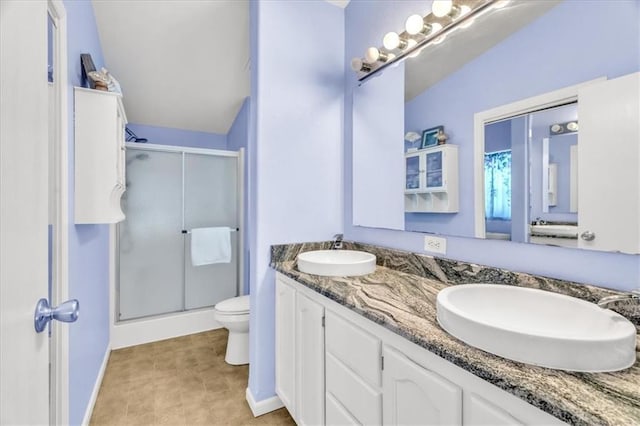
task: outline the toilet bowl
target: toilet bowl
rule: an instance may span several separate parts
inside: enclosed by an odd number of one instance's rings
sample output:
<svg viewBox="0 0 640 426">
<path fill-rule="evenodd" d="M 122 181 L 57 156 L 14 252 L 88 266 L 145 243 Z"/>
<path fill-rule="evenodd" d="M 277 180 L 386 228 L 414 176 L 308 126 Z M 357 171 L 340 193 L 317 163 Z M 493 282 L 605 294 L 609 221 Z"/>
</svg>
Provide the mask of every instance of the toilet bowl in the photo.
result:
<svg viewBox="0 0 640 426">
<path fill-rule="evenodd" d="M 214 306 L 214 314 L 217 321 L 225 328 L 229 331 L 225 360 L 228 364 L 235 365 L 249 364 L 249 295 L 226 299 Z"/>
</svg>

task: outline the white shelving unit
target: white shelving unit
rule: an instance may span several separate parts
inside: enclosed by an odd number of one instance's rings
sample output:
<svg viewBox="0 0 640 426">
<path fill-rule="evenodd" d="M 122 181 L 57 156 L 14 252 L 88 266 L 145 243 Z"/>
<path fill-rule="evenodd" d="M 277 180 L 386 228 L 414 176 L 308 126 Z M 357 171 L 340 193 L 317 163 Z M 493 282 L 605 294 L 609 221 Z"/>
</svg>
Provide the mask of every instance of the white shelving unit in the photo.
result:
<svg viewBox="0 0 640 426">
<path fill-rule="evenodd" d="M 76 87 L 74 91 L 75 111 L 75 210 L 74 220 L 76 224 L 118 223 L 125 218 L 120 205 L 120 199 L 125 190 L 125 128 L 127 121 L 120 94 Z"/>
<path fill-rule="evenodd" d="M 405 212 L 452 213 L 458 212 L 459 199 L 458 192 L 458 146 L 446 144 L 427 149 L 411 152 L 405 154 Z"/>
</svg>

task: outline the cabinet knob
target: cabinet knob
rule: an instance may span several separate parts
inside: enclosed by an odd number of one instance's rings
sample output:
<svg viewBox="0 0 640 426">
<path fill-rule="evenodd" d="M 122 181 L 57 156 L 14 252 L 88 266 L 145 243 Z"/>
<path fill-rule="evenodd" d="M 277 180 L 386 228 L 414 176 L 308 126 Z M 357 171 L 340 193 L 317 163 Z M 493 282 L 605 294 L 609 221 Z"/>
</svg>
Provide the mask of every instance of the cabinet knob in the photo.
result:
<svg viewBox="0 0 640 426">
<path fill-rule="evenodd" d="M 583 240 L 588 241 L 593 241 L 595 238 L 595 233 L 587 230 L 588 231 L 583 232 L 580 236 Z"/>
</svg>

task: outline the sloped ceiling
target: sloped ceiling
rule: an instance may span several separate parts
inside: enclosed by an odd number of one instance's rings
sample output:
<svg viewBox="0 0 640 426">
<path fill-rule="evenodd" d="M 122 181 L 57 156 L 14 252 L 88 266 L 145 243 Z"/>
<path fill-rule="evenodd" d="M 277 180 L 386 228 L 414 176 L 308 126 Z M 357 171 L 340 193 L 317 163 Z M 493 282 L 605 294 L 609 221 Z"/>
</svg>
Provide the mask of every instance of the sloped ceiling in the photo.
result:
<svg viewBox="0 0 640 426">
<path fill-rule="evenodd" d="M 105 61 L 110 71 L 122 85 L 125 107 L 129 121 L 134 123 L 224 134 L 228 132 L 244 98 L 249 96 L 250 85 L 249 62 L 249 16 L 248 1 L 238 0 L 166 0 L 162 1 L 142 0 L 130 1 L 92 0 Z"/>
<path fill-rule="evenodd" d="M 466 64 L 542 15 L 561 2 L 558 0 L 545 0 L 543 1 L 528 1 L 510 2 L 505 8 L 486 14 L 469 28 L 456 31 L 449 35 L 443 43 L 429 46 L 417 57 L 407 59 L 405 70 L 405 101 L 409 101 Z"/>
</svg>

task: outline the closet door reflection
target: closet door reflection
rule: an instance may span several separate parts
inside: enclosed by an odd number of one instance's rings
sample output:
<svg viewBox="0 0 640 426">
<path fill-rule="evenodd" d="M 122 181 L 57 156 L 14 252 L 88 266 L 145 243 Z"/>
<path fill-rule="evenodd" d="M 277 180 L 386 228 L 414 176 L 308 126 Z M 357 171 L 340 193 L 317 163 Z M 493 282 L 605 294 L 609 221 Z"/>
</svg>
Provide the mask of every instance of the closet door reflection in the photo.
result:
<svg viewBox="0 0 640 426">
<path fill-rule="evenodd" d="M 120 320 L 137 318 L 183 310 L 184 248 L 182 230 L 182 154 L 129 149 L 126 154 L 127 176 L 126 191 L 122 197 L 123 209 L 127 218 L 119 226 L 119 304 Z"/>
<path fill-rule="evenodd" d="M 184 211 L 185 229 L 225 226 L 234 230 L 238 227 L 237 158 L 233 157 L 191 154 L 187 153 L 185 157 L 184 178 Z M 192 266 L 190 250 L 191 234 L 185 240 L 185 309 L 191 309 L 212 306 L 221 301 L 237 295 L 238 275 L 238 232 L 231 232 L 232 257 L 230 263 L 199 266 Z"/>
</svg>

